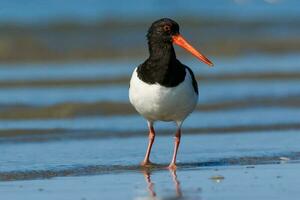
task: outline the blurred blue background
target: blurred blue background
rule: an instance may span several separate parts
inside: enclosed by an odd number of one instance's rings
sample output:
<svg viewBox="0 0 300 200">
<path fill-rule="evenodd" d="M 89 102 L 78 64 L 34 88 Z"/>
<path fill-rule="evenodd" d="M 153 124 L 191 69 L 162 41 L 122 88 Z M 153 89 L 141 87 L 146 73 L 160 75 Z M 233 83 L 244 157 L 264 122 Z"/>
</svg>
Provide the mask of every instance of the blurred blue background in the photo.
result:
<svg viewBox="0 0 300 200">
<path fill-rule="evenodd" d="M 90 60 L 110 58 L 122 58 L 143 57 L 147 52 L 145 45 L 145 35 L 148 27 L 154 20 L 164 17 L 172 18 L 181 24 L 182 32 L 197 46 L 201 46 L 209 55 L 229 56 L 236 56 L 241 54 L 258 53 L 277 53 L 298 52 L 300 44 L 299 40 L 300 26 L 299 1 L 293 0 L 229 0 L 223 1 L 219 0 L 205 1 L 175 1 L 163 0 L 141 1 L 133 0 L 129 1 L 107 0 L 100 1 L 92 0 L 82 1 L 78 0 L 68 1 L 51 0 L 47 1 L 32 0 L 24 1 L 13 0 L 1 2 L 0 17 L 0 58 L 2 62 L 29 61 L 43 61 Z"/>
<path fill-rule="evenodd" d="M 128 85 L 132 70 L 147 58 L 148 50 L 145 36 L 148 28 L 153 21 L 163 17 L 170 17 L 180 24 L 182 34 L 197 48 L 210 58 L 215 64 L 214 68 L 207 67 L 181 49 L 176 47 L 176 52 L 179 59 L 193 69 L 200 85 L 200 99 L 196 111 L 184 123 L 184 134 L 217 133 L 240 133 L 252 131 L 269 131 L 299 129 L 300 109 L 300 33 L 300 2 L 296 0 L 216 0 L 204 1 L 154 0 L 150 1 L 84 0 L 50 0 L 46 1 L 34 0 L 1 1 L 0 15 L 0 141 L 28 142 L 76 139 L 84 139 L 114 137 L 131 137 L 146 136 L 146 123 L 135 111 L 128 101 Z M 5 169 L 32 168 L 31 163 L 38 163 L 38 157 L 24 156 L 20 149 L 21 158 L 18 165 L 8 159 L 2 160 L 1 168 Z M 161 134 L 173 134 L 174 126 L 168 123 L 158 123 L 157 127 Z M 91 151 L 91 155 L 85 158 L 90 162 L 95 162 L 93 155 L 99 152 Z M 48 169 L 49 165 L 38 165 L 40 167 Z M 82 160 L 75 160 L 74 162 L 82 163 Z M 136 163 L 136 159 L 127 162 Z M 19 153 L 12 151 L 11 155 Z"/>
<path fill-rule="evenodd" d="M 1 21 L 5 22 L 9 21 L 14 22 L 30 23 L 39 22 L 48 22 L 54 20 L 60 21 L 64 19 L 75 20 L 86 22 L 105 21 L 106 19 L 125 20 L 135 19 L 136 20 L 141 20 L 157 18 L 164 16 L 175 17 L 183 17 L 187 16 L 202 17 L 238 18 L 243 20 L 264 19 L 283 20 L 290 19 L 295 19 L 300 16 L 299 11 L 300 2 L 296 0 L 219 0 L 201 1 L 191 0 L 187 1 L 171 0 L 166 0 L 162 1 L 156 0 L 145 1 L 131 0 L 127 1 L 113 0 L 88 0 L 84 1 L 80 0 L 67 0 L 63 1 L 57 0 L 50 0 L 46 1 L 34 0 L 21 1 L 17 0 L 2 1 L 0 15 Z"/>
</svg>

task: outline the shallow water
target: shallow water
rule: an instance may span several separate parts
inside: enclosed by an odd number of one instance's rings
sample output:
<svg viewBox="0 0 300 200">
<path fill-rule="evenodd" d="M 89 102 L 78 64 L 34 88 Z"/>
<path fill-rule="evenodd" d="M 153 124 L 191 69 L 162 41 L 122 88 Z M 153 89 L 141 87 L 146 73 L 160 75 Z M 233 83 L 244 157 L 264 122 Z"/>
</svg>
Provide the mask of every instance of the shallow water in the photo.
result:
<svg viewBox="0 0 300 200">
<path fill-rule="evenodd" d="M 136 66 L 143 62 L 143 58 L 133 60 L 131 59 L 116 60 L 112 62 L 108 60 L 96 61 L 60 63 L 44 63 L 40 64 L 24 63 L 14 63 L 9 64 L 0 63 L 0 81 L 45 80 L 69 80 L 76 79 L 74 80 L 95 79 L 108 79 L 126 76 L 128 77 Z M 223 67 L 208 68 L 204 66 L 195 59 L 181 59 L 183 63 L 193 68 L 194 73 L 198 75 L 235 74 L 246 73 L 258 73 L 270 72 L 274 73 L 279 72 L 283 73 L 294 72 L 300 72 L 299 62 L 300 62 L 299 54 L 285 54 L 281 55 L 265 54 L 251 54 L 238 57 L 230 57 L 216 58 L 212 57 L 216 66 L 221 66 Z M 255 60 L 255 62 L 251 62 L 249 61 Z"/>
<path fill-rule="evenodd" d="M 299 167 L 300 150 L 297 142 L 300 138 L 297 131 L 287 131 L 283 132 L 270 132 L 239 134 L 184 135 L 178 159 L 178 168 L 176 172 L 169 171 L 164 168 L 171 157 L 172 137 L 158 137 L 153 149 L 152 160 L 161 165 L 147 170 L 140 168 L 137 164 L 143 157 L 143 151 L 146 145 L 146 137 L 87 140 L 65 140 L 43 143 L 7 144 L 2 144 L 0 175 L 0 191 L 3 198 L 14 199 L 28 198 L 33 199 L 75 199 L 97 199 L 101 198 L 112 199 L 195 199 L 250 199 L 263 197 L 269 199 L 297 199 L 299 195 L 298 187 L 300 178 Z"/>
<path fill-rule="evenodd" d="M 283 200 L 287 199 L 296 200 L 299 196 L 299 191 L 297 185 L 299 185 L 299 176 L 298 172 L 299 164 L 284 164 L 280 165 L 262 165 L 252 168 L 248 168 L 244 166 L 230 167 L 223 167 L 177 171 L 176 176 L 166 170 L 148 174 L 144 172 L 108 174 L 104 175 L 79 177 L 68 177 L 45 180 L 22 181 L 6 183 L 0 183 L 0 190 L 3 198 L 17 200 L 26 198 L 33 199 L 100 199 L 121 199 L 202 199 L 255 199 L 263 197 L 266 199 L 278 199 Z M 210 179 L 218 175 L 225 179 Z M 17 194 L 22 192 L 22 196 Z"/>
<path fill-rule="evenodd" d="M 50 87 L 6 88 L 0 88 L 0 104 L 10 104 L 39 105 L 47 106 L 48 105 L 66 102 L 85 102 L 108 101 L 128 102 L 128 93 L 129 83 L 128 85 L 108 86 L 92 86 L 88 87 L 84 86 L 80 87 Z M 204 103 L 213 102 L 219 102 L 231 100 L 260 97 L 268 97 L 272 96 L 275 98 L 289 96 L 300 96 L 300 90 L 299 88 L 300 80 L 282 81 L 253 81 L 246 80 L 242 81 L 225 81 L 221 83 L 215 83 L 205 84 L 200 82 L 200 102 Z"/>
<path fill-rule="evenodd" d="M 238 58 L 216 58 L 216 68 L 207 68 L 193 60 L 184 61 L 194 70 L 199 80 L 200 90 L 199 105 L 196 110 L 184 123 L 182 141 L 178 157 L 178 164 L 177 176 L 165 169 L 171 158 L 173 143 L 174 123 L 156 123 L 157 137 L 151 157 L 158 165 L 146 170 L 138 166 L 143 157 L 147 142 L 146 121 L 133 110 L 128 101 L 128 81 L 132 71 L 137 64 L 137 60 L 117 61 L 99 61 L 83 63 L 65 63 L 13 65 L 4 64 L 0 66 L 0 155 L 0 189 L 1 197 L 7 199 L 84 199 L 153 199 L 154 194 L 160 199 L 252 199 L 256 198 L 275 199 L 298 199 L 300 147 L 298 143 L 300 127 L 300 104 L 299 55 L 291 54 L 274 57 L 270 55 L 249 55 Z"/>
<path fill-rule="evenodd" d="M 268 108 L 259 108 L 253 109 L 233 110 L 234 111 L 198 112 L 194 113 L 185 121 L 184 126 L 186 129 L 205 128 L 215 128 L 222 127 L 220 128 L 239 126 L 247 126 L 249 127 L 259 125 L 294 124 L 300 121 L 300 109 Z M 0 130 L 13 130 L 17 129 L 24 130 L 31 130 L 35 129 L 40 130 L 51 129 L 77 130 L 86 131 L 84 130 L 103 131 L 116 131 L 125 133 L 130 131 L 144 131 L 146 123 L 144 119 L 137 115 L 128 115 L 126 116 L 102 117 L 82 117 L 66 119 L 41 119 L 19 120 L 4 120 L 0 121 Z M 159 122 L 155 124 L 157 128 L 162 130 L 166 129 L 168 130 L 176 128 L 173 123 Z M 218 119 L 218 123 L 216 123 L 216 119 Z"/>
<path fill-rule="evenodd" d="M 111 168 L 112 173 L 118 169 L 126 172 L 126 166 L 131 166 L 138 170 L 137 164 L 142 160 L 147 141 L 146 133 L 141 133 L 142 137 L 116 138 L 99 138 L 91 140 L 87 139 L 73 140 L 67 140 L 68 138 L 46 143 L 13 143 L 1 144 L 2 148 L 1 164 L 0 169 L 2 179 L 5 172 L 26 172 L 46 170 L 60 171 L 65 170 L 74 170 L 84 168 L 98 167 L 100 169 L 95 173 L 109 173 Z M 215 162 L 215 165 L 224 165 L 249 164 L 256 161 L 258 164 L 266 162 L 267 163 L 280 162 L 279 156 L 290 157 L 291 160 L 298 160 L 300 149 L 298 143 L 300 136 L 297 131 L 279 131 L 277 132 L 245 133 L 240 135 L 232 134 L 183 135 L 181 148 L 178 160 L 183 165 L 181 169 L 191 168 L 204 165 L 209 162 Z M 158 130 L 158 137 L 155 143 L 152 157 L 154 162 L 161 164 L 166 165 L 171 158 L 173 143 L 172 135 L 161 137 Z M 251 157 L 257 158 L 251 161 Z"/>
</svg>

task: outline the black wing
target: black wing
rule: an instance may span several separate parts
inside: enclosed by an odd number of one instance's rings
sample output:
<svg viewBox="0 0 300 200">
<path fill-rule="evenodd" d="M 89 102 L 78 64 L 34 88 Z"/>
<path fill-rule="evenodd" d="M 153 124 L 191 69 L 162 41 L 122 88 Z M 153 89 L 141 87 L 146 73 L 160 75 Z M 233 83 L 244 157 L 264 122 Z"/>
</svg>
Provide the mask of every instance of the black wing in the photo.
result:
<svg viewBox="0 0 300 200">
<path fill-rule="evenodd" d="M 186 68 L 186 70 L 187 68 L 191 76 L 192 80 L 193 87 L 195 92 L 198 94 L 198 85 L 193 72 L 189 67 L 185 66 Z"/>
</svg>

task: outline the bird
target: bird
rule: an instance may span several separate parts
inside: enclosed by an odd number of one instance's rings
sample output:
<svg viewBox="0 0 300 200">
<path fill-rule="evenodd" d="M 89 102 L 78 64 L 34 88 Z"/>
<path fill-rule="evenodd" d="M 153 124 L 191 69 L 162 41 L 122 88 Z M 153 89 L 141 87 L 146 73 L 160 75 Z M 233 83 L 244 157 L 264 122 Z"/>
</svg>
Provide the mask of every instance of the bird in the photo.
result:
<svg viewBox="0 0 300 200">
<path fill-rule="evenodd" d="M 173 170 L 177 168 L 176 162 L 177 154 L 180 142 L 182 125 L 184 121 L 197 105 L 199 93 L 198 89 L 198 85 L 193 72 L 190 68 L 179 61 L 176 56 L 173 44 L 180 46 L 202 61 L 209 66 L 214 66 L 210 60 L 197 50 L 180 34 L 178 23 L 169 18 L 163 18 L 153 22 L 147 32 L 147 36 L 149 56 L 144 62 L 134 69 L 130 80 L 129 89 L 129 100 L 137 112 L 146 119 L 149 131 L 148 140 L 148 145 L 144 159 L 140 165 L 146 167 L 154 165 L 150 160 L 150 154 L 156 135 L 154 127 L 154 123 L 158 121 L 175 121 L 176 127 L 173 155 L 168 168 Z"/>
</svg>

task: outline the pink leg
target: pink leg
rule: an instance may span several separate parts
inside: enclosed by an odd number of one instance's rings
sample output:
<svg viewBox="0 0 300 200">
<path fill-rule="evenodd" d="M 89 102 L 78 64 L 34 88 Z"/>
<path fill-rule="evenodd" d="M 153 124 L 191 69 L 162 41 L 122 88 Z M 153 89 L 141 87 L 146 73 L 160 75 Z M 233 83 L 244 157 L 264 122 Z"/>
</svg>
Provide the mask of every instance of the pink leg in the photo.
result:
<svg viewBox="0 0 300 200">
<path fill-rule="evenodd" d="M 176 159 L 179 146 L 180 142 L 181 134 L 181 128 L 178 128 L 175 135 L 174 149 L 173 156 L 172 160 L 168 168 L 171 169 L 175 170 L 176 168 Z"/>
<path fill-rule="evenodd" d="M 153 123 L 152 122 L 148 122 L 149 134 L 149 141 L 145 157 L 142 163 L 140 164 L 143 166 L 149 165 L 151 164 L 150 159 L 150 155 L 153 143 L 154 143 L 155 135 L 155 131 L 153 127 Z"/>
</svg>

